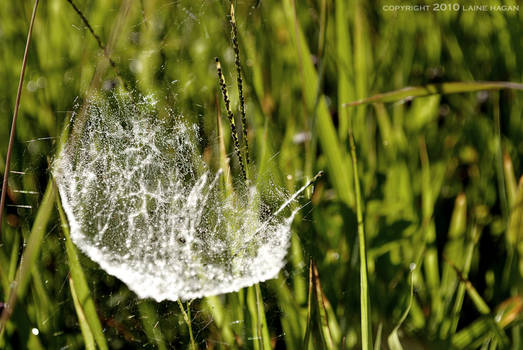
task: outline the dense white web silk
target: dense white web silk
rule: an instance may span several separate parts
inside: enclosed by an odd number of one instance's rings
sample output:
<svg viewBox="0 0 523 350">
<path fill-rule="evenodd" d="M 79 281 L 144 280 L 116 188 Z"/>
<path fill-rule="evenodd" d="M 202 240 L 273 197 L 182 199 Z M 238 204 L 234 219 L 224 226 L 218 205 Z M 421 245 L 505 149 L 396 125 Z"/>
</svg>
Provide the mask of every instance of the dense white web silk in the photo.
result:
<svg viewBox="0 0 523 350">
<path fill-rule="evenodd" d="M 155 107 L 155 101 L 152 97 L 132 98 L 128 94 L 118 93 L 110 98 L 93 97 L 87 104 L 88 119 L 74 145 L 67 144 L 54 162 L 53 173 L 59 189 L 61 200 L 69 222 L 72 240 L 83 252 L 110 274 L 120 279 L 141 298 L 151 297 L 158 301 L 196 298 L 230 292 L 275 277 L 283 266 L 289 242 L 292 217 L 261 215 L 260 197 L 255 189 L 250 189 L 242 200 L 226 195 L 222 189 L 221 172 L 213 173 L 204 162 L 195 145 L 195 128 L 186 124 L 178 117 L 160 118 Z"/>
</svg>

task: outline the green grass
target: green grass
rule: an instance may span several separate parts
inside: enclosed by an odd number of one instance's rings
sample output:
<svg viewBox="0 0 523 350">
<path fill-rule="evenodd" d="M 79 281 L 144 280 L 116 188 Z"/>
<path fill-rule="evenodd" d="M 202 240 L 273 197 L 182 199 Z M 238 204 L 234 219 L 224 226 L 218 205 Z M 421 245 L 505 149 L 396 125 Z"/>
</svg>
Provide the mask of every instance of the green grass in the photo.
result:
<svg viewBox="0 0 523 350">
<path fill-rule="evenodd" d="M 287 349 L 472 349 L 521 349 L 523 310 L 523 77 L 522 12 L 383 12 L 384 1 L 234 1 L 237 45 L 233 43 L 229 1 L 73 1 L 99 38 L 98 42 L 68 0 L 50 0 L 39 3 L 30 46 L 10 167 L 7 197 L 0 239 L 0 300 L 2 307 L 0 349 L 131 349 L 136 348 Z M 243 176 L 238 158 L 243 160 L 247 179 L 268 179 L 291 194 L 322 170 L 326 173 L 300 197 L 301 208 L 294 222 L 287 264 L 276 279 L 229 294 L 183 303 L 139 300 L 122 282 L 107 274 L 74 247 L 49 169 L 67 133 L 72 111 L 83 125 L 82 101 L 94 91 L 115 84 L 158 97 L 160 108 L 169 108 L 199 126 L 199 148 L 212 168 L 224 167 L 224 190 L 230 194 Z M 4 173 L 9 134 L 33 2 L 3 1 L 0 7 L 0 111 L 5 116 L 0 131 L 0 173 Z M 236 121 L 238 146 L 234 142 L 216 74 L 215 57 L 219 57 Z M 241 70 L 245 120 L 237 80 Z"/>
</svg>

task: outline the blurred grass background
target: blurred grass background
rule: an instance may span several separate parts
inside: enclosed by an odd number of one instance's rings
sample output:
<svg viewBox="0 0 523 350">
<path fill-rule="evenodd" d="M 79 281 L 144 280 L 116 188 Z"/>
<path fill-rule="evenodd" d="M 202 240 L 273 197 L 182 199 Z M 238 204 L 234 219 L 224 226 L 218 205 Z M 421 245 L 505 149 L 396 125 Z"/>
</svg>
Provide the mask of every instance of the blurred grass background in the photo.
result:
<svg viewBox="0 0 523 350">
<path fill-rule="evenodd" d="M 62 130 L 85 96 L 103 52 L 67 0 L 45 0 L 39 5 L 29 55 L 9 181 L 8 201 L 0 239 L 0 303 L 5 308 L 19 265 L 26 281 L 19 284 L 17 305 L 0 339 L 1 349 L 149 348 L 278 349 L 360 349 L 359 262 L 353 174 L 349 150 L 348 130 L 352 126 L 356 143 L 367 243 L 372 324 L 375 348 L 398 348 L 388 335 L 397 336 L 405 349 L 522 348 L 523 228 L 523 94 L 512 90 L 436 95 L 392 103 L 346 108 L 344 103 L 408 86 L 455 81 L 523 81 L 523 12 L 383 12 L 385 1 L 329 0 L 246 0 L 235 3 L 246 94 L 251 155 L 260 174 L 271 174 L 274 181 L 291 193 L 321 170 L 326 171 L 295 220 L 287 266 L 275 280 L 231 294 L 186 303 L 141 301 L 119 281 L 108 275 L 74 248 L 56 210 L 54 187 L 49 185 L 50 169 Z M 163 107 L 169 107 L 200 126 L 201 150 L 210 163 L 219 161 L 217 103 L 222 104 L 213 57 L 220 57 L 236 112 L 238 105 L 227 1 L 141 1 L 132 1 L 111 53 L 116 69 L 108 68 L 101 85 L 105 90 L 124 83 L 142 94 L 154 93 Z M 0 85 L 0 166 L 3 171 L 23 51 L 33 2 L 12 0 L 0 2 Z M 120 7 L 120 1 L 75 1 L 103 43 L 107 43 Z M 229 129 L 222 109 L 222 123 L 227 152 L 233 152 Z M 517 1 L 490 1 L 485 4 L 517 5 Z M 395 327 L 410 304 L 409 313 L 400 327 Z M 20 258 L 30 246 L 32 256 Z M 231 156 L 234 171 L 238 172 L 236 160 Z"/>
</svg>

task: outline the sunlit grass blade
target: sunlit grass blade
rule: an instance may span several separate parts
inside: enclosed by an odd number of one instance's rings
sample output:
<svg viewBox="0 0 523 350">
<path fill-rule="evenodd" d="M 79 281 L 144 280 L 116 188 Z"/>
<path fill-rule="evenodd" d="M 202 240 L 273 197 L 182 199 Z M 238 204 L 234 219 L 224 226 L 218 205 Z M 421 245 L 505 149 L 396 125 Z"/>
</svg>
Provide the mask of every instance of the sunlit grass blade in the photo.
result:
<svg viewBox="0 0 523 350">
<path fill-rule="evenodd" d="M 302 71 L 302 92 L 304 101 L 308 111 L 312 114 L 316 116 L 315 122 L 317 135 L 325 156 L 327 157 L 329 178 L 333 185 L 339 197 L 351 207 L 354 203 L 354 195 L 351 187 L 352 173 L 351 169 L 347 165 L 348 159 L 339 142 L 338 137 L 324 97 L 321 93 L 318 100 L 318 76 L 311 58 L 312 56 L 301 28 L 293 9 L 293 3 L 284 0 L 283 4 L 287 20 L 289 32 L 293 33 L 293 37 L 295 44 L 300 67 Z"/>
<path fill-rule="evenodd" d="M 306 327 L 305 334 L 303 342 L 303 348 L 308 349 L 310 345 L 310 339 L 312 324 L 312 296 L 314 292 L 313 285 L 314 284 L 313 279 L 313 262 L 311 257 L 309 265 L 309 284 L 308 288 L 307 309 L 307 314 Z"/>
<path fill-rule="evenodd" d="M 500 97 L 498 92 L 493 93 L 493 112 L 494 126 L 495 156 L 496 171 L 498 186 L 498 196 L 500 201 L 502 214 L 505 219 L 505 222 L 508 222 L 510 208 L 509 207 L 507 195 L 507 191 L 506 187 L 502 153 L 503 153 L 501 143 L 502 141 L 501 126 Z"/>
<path fill-rule="evenodd" d="M 452 214 L 448 232 L 448 241 L 444 249 L 445 256 L 449 256 L 455 259 L 454 264 L 458 264 L 462 267 L 463 261 L 461 257 L 464 247 L 464 235 L 466 231 L 467 219 L 467 202 L 465 193 L 461 193 L 456 198 Z M 449 313 L 450 302 L 453 298 L 458 282 L 456 273 L 450 264 L 446 264 L 442 268 L 441 287 L 440 287 L 443 300 L 445 303 L 445 312 Z M 444 339 L 448 336 L 448 332 L 450 328 L 450 320 L 445 318 L 443 325 L 440 330 L 441 337 Z"/>
<path fill-rule="evenodd" d="M 72 290 L 73 286 L 76 290 L 70 292 L 76 294 L 83 314 L 85 317 L 86 321 L 98 347 L 103 350 L 108 348 L 107 342 L 103 333 L 102 327 L 97 313 L 96 308 L 89 289 L 86 278 L 80 263 L 76 249 L 71 240 L 70 235 L 68 222 L 62 207 L 60 200 L 56 200 L 63 234 L 65 237 L 65 242 L 66 252 L 68 259 L 70 271 L 70 277 L 71 281 L 70 286 Z M 53 187 L 55 188 L 54 182 Z"/>
<path fill-rule="evenodd" d="M 506 233 L 506 239 L 508 244 L 512 251 L 516 251 L 519 258 L 519 279 L 523 274 L 523 175 L 520 179 L 515 196 L 514 202 L 511 207 L 511 211 L 508 226 Z M 510 255 L 511 256 L 515 255 L 515 253 Z"/>
<path fill-rule="evenodd" d="M 433 216 L 434 208 L 434 204 L 437 197 L 437 191 L 433 185 L 433 174 L 431 171 L 430 162 L 424 137 L 419 137 L 419 150 L 421 165 L 421 185 L 422 207 L 422 223 L 425 248 L 423 265 L 425 274 L 425 281 L 428 288 L 431 299 L 431 305 L 433 317 L 431 317 L 429 326 L 434 330 L 439 324 L 444 316 L 444 311 L 441 296 L 439 270 L 439 261 L 436 246 L 436 230 Z"/>
<path fill-rule="evenodd" d="M 352 83 L 351 85 L 353 72 L 352 65 L 351 43 L 349 34 L 348 17 L 347 9 L 345 0 L 336 0 L 335 22 L 336 28 L 336 46 L 337 68 L 339 73 L 338 86 L 338 108 L 339 120 L 338 133 L 340 140 L 345 140 L 347 136 L 350 110 L 343 107 L 343 102 L 351 100 L 355 98 Z"/>
<path fill-rule="evenodd" d="M 490 314 L 491 310 L 487 304 L 480 295 L 476 289 L 470 281 L 459 268 L 452 263 L 453 262 L 447 261 L 455 271 L 461 283 L 463 283 L 469 296 L 472 300 L 478 311 L 482 314 L 486 315 Z"/>
<path fill-rule="evenodd" d="M 523 237 L 523 175 L 519 182 L 513 206 L 512 205 L 511 215 L 509 220 L 509 224 L 506 235 L 507 235 L 507 240 L 510 245 L 519 247 L 520 256 L 520 260 L 523 261 L 522 241 Z M 522 268 L 520 269 L 523 276 L 523 262 L 520 262 Z"/>
<path fill-rule="evenodd" d="M 348 102 L 344 104 L 347 107 L 362 105 L 381 102 L 382 103 L 387 103 L 396 102 L 407 99 L 439 94 L 443 95 L 450 94 L 491 90 L 501 90 L 506 89 L 523 90 L 523 84 L 511 82 L 502 82 L 451 82 L 436 84 L 431 84 L 423 86 L 412 87 L 408 87 L 393 91 L 379 94 L 356 101 Z"/>
<path fill-rule="evenodd" d="M 481 233 L 481 228 L 476 224 L 474 224 L 471 229 L 469 241 L 465 248 L 462 274 L 462 278 L 467 278 L 469 272 L 471 267 L 474 249 L 479 240 Z M 451 313 L 449 336 L 455 334 L 461 314 L 465 293 L 467 288 L 464 282 L 461 282 L 458 288 L 456 295 L 454 304 Z"/>
<path fill-rule="evenodd" d="M 73 301 L 78 318 L 79 323 L 82 334 L 84 341 L 85 348 L 89 350 L 96 350 L 95 341 L 92 332 L 87 322 L 86 317 L 81 304 L 76 293 L 74 283 L 71 277 L 69 277 L 69 283 Z"/>
<path fill-rule="evenodd" d="M 481 344 L 487 339 L 492 337 L 491 329 L 493 322 L 492 318 L 486 317 L 481 317 L 470 325 L 457 333 L 452 337 L 452 344 L 453 348 L 458 349 L 472 349 L 477 348 Z"/>
<path fill-rule="evenodd" d="M 365 6 L 365 1 L 357 0 L 359 1 L 348 2 L 351 12 L 353 12 L 353 36 L 354 49 L 353 53 L 354 57 L 354 78 L 353 82 L 355 91 L 355 98 L 361 99 L 368 95 L 371 82 L 372 69 L 373 65 L 373 58 L 371 46 L 371 41 L 367 39 L 372 35 L 369 26 Z M 371 140 L 369 131 L 374 119 L 367 119 L 367 108 L 364 106 L 348 112 L 352 118 L 349 122 L 354 134 L 358 140 L 358 145 L 361 150 L 361 154 L 365 154 L 365 164 L 370 164 L 369 168 L 373 168 L 374 158 L 373 144 Z M 347 100 L 338 101 L 344 108 L 343 104 Z M 365 177 L 361 177 L 362 184 L 365 184 Z"/>
<path fill-rule="evenodd" d="M 319 316 L 320 325 L 320 329 L 324 343 L 326 348 L 330 350 L 335 349 L 335 345 L 332 336 L 325 304 L 325 300 L 319 277 L 319 274 L 316 266 L 312 260 L 311 265 L 313 276 L 313 282 L 316 299 L 317 308 Z"/>
<path fill-rule="evenodd" d="M 363 214 L 363 205 L 362 201 L 359 181 L 356 148 L 354 139 L 351 128 L 349 128 L 349 138 L 350 150 L 354 175 L 354 191 L 356 199 L 356 210 L 358 235 L 360 255 L 360 294 L 362 347 L 363 350 L 368 350 L 372 349 L 372 327 L 369 290 L 368 275 L 367 259 L 366 236 L 364 227 Z"/>
<path fill-rule="evenodd" d="M 383 347 L 381 345 L 382 341 L 382 337 L 383 325 L 384 324 L 380 323 L 377 330 L 376 337 L 374 341 L 374 350 L 379 350 Z M 344 348 L 345 347 L 341 348 L 344 349 Z"/>
<path fill-rule="evenodd" d="M 410 292 L 408 304 L 406 309 L 395 327 L 391 333 L 388 338 L 388 345 L 391 350 L 404 350 L 399 339 L 398 331 L 401 326 L 407 317 L 410 311 L 413 302 L 414 292 L 414 279 L 413 268 L 410 273 Z"/>
<path fill-rule="evenodd" d="M 258 333 L 261 333 L 262 347 L 264 350 L 268 350 L 272 349 L 271 340 L 269 333 L 268 324 L 267 325 L 266 315 L 263 298 L 262 296 L 260 284 L 258 283 L 254 285 L 256 296 L 256 300 L 258 319 L 258 324 L 260 328 Z"/>
<path fill-rule="evenodd" d="M 50 295 L 45 287 L 45 283 L 42 274 L 42 266 L 35 265 L 32 272 L 31 294 L 34 304 L 39 306 L 36 311 L 36 321 L 38 326 L 39 332 L 46 333 L 50 331 L 51 325 L 47 320 L 53 315 L 55 306 L 52 300 L 51 301 L 52 296 Z"/>
<path fill-rule="evenodd" d="M 501 328 L 505 328 L 513 322 L 518 320 L 521 315 L 523 311 L 523 297 L 518 295 L 519 296 L 512 297 L 506 300 L 497 306 L 494 318 L 498 323 Z"/>
<path fill-rule="evenodd" d="M 272 348 L 268 331 L 263 301 L 259 284 L 254 284 L 256 285 L 247 288 L 247 306 L 248 316 L 251 327 L 251 335 L 247 339 L 248 343 L 252 342 L 254 349 L 261 350 L 269 350 Z"/>
<path fill-rule="evenodd" d="M 507 197 L 510 210 L 515 203 L 516 199 L 517 187 L 517 183 L 514 171 L 513 161 L 508 153 L 504 153 L 503 158 L 503 172 L 505 179 L 505 184 L 507 192 Z"/>
<path fill-rule="evenodd" d="M 16 274 L 15 281 L 11 286 L 6 299 L 7 301 L 0 318 L 0 339 L 4 332 L 6 323 L 12 315 L 17 299 L 22 298 L 25 294 L 31 275 L 32 269 L 39 255 L 45 233 L 54 209 L 55 189 L 51 181 L 49 181 L 35 218 L 27 245 L 22 255 L 21 262 Z"/>
</svg>

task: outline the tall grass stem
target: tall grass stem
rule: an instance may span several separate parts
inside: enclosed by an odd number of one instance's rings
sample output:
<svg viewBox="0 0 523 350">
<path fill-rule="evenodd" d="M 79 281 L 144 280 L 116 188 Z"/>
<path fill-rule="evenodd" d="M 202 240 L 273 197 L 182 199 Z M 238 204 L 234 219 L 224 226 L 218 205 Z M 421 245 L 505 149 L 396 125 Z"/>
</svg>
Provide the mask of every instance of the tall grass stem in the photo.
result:
<svg viewBox="0 0 523 350">
<path fill-rule="evenodd" d="M 72 0 L 67 0 L 73 8 L 76 13 L 78 14 L 80 18 L 91 34 L 95 39 L 99 47 L 104 53 L 111 66 L 115 71 L 116 74 L 125 88 L 128 89 L 129 87 L 125 79 L 123 79 L 117 66 L 113 59 L 110 57 L 110 53 L 107 49 L 106 45 L 104 45 L 99 35 L 97 35 L 89 22 L 86 17 L 81 11 L 73 2 Z"/>
<path fill-rule="evenodd" d="M 367 252 L 366 249 L 366 237 L 364 227 L 362 209 L 362 203 L 358 172 L 356 151 L 352 128 L 349 128 L 349 136 L 350 150 L 354 176 L 353 176 L 356 205 L 356 213 L 357 217 L 358 233 L 360 256 L 360 289 L 361 321 L 362 345 L 362 350 L 372 350 L 372 333 L 371 318 L 370 301 L 368 283 Z"/>
<path fill-rule="evenodd" d="M 178 304 L 188 328 L 190 340 L 190 349 L 192 350 L 196 350 L 198 349 L 194 339 L 190 314 L 190 302 L 187 303 L 187 312 L 185 309 L 183 304 L 179 298 L 178 300 Z"/>
<path fill-rule="evenodd" d="M 17 94 L 10 133 L 8 148 L 6 157 L 0 202 L 0 241 L 1 239 L 1 231 L 4 207 L 5 207 L 6 196 L 8 184 L 8 179 L 13 146 L 14 146 L 14 141 L 17 121 L 22 90 L 26 67 L 29 47 L 31 40 L 34 23 L 39 0 L 35 0 L 26 42 L 19 82 L 17 90 Z"/>
</svg>

